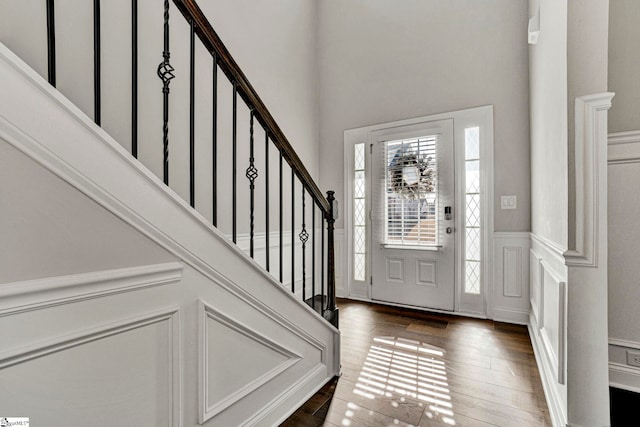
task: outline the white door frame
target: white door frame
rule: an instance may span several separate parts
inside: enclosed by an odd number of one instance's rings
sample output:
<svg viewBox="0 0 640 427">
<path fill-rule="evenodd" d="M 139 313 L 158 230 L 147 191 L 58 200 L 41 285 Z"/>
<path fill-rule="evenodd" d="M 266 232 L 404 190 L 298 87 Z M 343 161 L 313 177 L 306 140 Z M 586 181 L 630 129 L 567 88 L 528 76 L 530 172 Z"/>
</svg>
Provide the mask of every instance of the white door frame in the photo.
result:
<svg viewBox="0 0 640 427">
<path fill-rule="evenodd" d="M 458 189 L 464 175 L 464 157 L 463 153 L 465 128 L 476 126 L 481 127 L 480 158 L 480 172 L 481 202 L 481 273 L 482 287 L 481 294 L 476 296 L 463 293 L 463 260 L 460 251 L 463 246 L 463 231 L 456 232 L 455 275 L 455 297 L 454 312 L 475 317 L 487 317 L 491 310 L 490 291 L 494 266 L 492 252 L 494 213 L 493 146 L 493 105 L 479 107 L 410 119 L 346 130 L 344 134 L 344 149 L 345 241 L 346 265 L 344 281 L 345 297 L 358 300 L 371 301 L 370 241 L 368 242 L 367 263 L 365 281 L 355 281 L 353 271 L 353 190 L 354 182 L 353 169 L 355 144 L 364 143 L 366 151 L 366 182 L 370 182 L 371 160 L 369 152 L 370 140 L 373 134 L 382 130 L 398 129 L 399 134 L 403 128 L 418 126 L 422 123 L 453 118 L 454 126 L 454 153 L 457 207 L 456 224 L 462 223 L 461 213 L 464 206 L 464 192 Z M 371 200 L 367 198 L 366 211 L 371 212 Z M 367 215 L 367 231 L 371 226 L 371 218 Z"/>
</svg>

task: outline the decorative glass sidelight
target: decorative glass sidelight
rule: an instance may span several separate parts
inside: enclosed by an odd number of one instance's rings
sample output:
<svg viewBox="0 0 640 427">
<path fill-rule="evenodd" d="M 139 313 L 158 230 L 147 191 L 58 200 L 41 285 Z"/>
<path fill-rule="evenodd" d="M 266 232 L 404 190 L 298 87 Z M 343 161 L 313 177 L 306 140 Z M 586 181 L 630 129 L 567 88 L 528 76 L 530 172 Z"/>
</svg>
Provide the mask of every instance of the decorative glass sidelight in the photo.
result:
<svg viewBox="0 0 640 427">
<path fill-rule="evenodd" d="M 384 159 L 385 165 L 385 213 L 386 223 L 384 240 L 386 244 L 410 246 L 438 246 L 439 240 L 437 158 L 436 148 L 437 135 L 386 142 Z"/>
<path fill-rule="evenodd" d="M 481 287 L 481 235 L 480 231 L 481 205 L 480 182 L 480 142 L 479 127 L 465 128 L 465 246 L 465 259 L 464 292 L 471 294 L 479 294 Z"/>
<path fill-rule="evenodd" d="M 354 145 L 354 229 L 353 242 L 354 254 L 353 252 L 354 260 L 353 279 L 359 281 L 364 281 L 366 274 L 366 209 L 365 158 L 365 143 L 359 143 Z"/>
</svg>

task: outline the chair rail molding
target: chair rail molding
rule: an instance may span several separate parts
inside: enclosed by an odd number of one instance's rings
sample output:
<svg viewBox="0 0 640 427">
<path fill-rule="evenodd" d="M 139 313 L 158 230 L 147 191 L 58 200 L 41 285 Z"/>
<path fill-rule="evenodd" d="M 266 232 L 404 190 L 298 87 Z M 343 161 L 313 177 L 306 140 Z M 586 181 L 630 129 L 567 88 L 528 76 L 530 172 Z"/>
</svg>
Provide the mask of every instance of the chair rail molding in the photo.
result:
<svg viewBox="0 0 640 427">
<path fill-rule="evenodd" d="M 183 265 L 180 261 L 167 263 L 94 272 L 24 281 L 5 284 L 0 284 L 0 317 L 53 306 L 67 304 L 94 298 L 98 298 L 120 293 L 180 282 L 182 275 Z"/>
<path fill-rule="evenodd" d="M 575 249 L 570 249 L 564 253 L 565 262 L 567 266 L 598 267 L 598 247 L 600 223 L 600 209 L 607 209 L 600 205 L 600 186 L 606 185 L 606 151 L 608 135 L 607 130 L 607 115 L 614 93 L 607 92 L 599 94 L 577 97 L 575 101 L 575 166 L 576 190 L 575 222 L 576 232 Z"/>
<path fill-rule="evenodd" d="M 610 165 L 632 163 L 640 163 L 640 130 L 632 130 L 623 132 L 609 133 L 608 138 L 608 164 Z"/>
</svg>

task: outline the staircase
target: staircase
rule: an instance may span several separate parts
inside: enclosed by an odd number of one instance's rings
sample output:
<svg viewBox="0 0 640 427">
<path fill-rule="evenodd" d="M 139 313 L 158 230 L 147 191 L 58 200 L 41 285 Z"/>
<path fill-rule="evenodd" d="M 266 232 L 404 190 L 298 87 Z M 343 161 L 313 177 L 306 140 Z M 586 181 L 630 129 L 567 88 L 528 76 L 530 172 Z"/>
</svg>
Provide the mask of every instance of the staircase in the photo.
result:
<svg viewBox="0 0 640 427">
<path fill-rule="evenodd" d="M 173 426 L 218 425 L 277 425 L 340 370 L 340 338 L 335 300 L 333 191 L 324 196 L 276 122 L 195 1 L 132 2 L 123 13 L 130 25 L 130 40 L 118 50 L 106 49 L 103 40 L 115 38 L 102 15 L 108 5 L 113 20 L 115 3 L 76 0 L 78 10 L 91 11 L 91 23 L 78 11 L 81 27 L 92 32 L 91 44 L 82 31 L 74 40 L 67 35 L 76 28 L 60 25 L 60 4 L 47 0 L 37 12 L 43 19 L 17 38 L 39 31 L 45 36 L 33 51 L 20 59 L 0 38 L 0 240 L 0 383 L 0 414 L 27 417 L 38 425 L 111 425 L 116 418 L 126 425 Z M 76 44 L 79 65 L 71 70 L 78 82 L 92 80 L 93 94 L 83 93 L 67 82 L 60 88 L 61 55 L 70 39 Z M 33 13 L 32 6 L 16 2 L 2 5 L 0 14 Z M 46 80 L 25 61 L 46 65 Z M 119 69 L 126 78 L 114 85 L 113 75 L 103 71 Z M 141 31 L 152 20 L 159 32 Z"/>
</svg>

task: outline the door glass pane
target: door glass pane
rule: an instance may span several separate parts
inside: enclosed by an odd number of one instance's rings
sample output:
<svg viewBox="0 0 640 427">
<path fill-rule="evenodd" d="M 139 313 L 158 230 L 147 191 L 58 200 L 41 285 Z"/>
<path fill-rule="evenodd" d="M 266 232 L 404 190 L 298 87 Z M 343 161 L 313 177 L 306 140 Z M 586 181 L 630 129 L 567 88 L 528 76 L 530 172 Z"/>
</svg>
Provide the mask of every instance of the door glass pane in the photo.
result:
<svg viewBox="0 0 640 427">
<path fill-rule="evenodd" d="M 426 136 L 424 137 L 386 142 L 384 161 L 385 183 L 386 195 L 385 211 L 387 221 L 386 226 L 385 240 L 388 244 L 415 246 L 415 245 L 432 246 L 438 244 L 438 190 L 436 144 L 438 136 Z"/>
<path fill-rule="evenodd" d="M 364 281 L 366 274 L 366 198 L 365 143 L 357 143 L 354 147 L 354 172 L 353 213 L 354 224 L 353 245 L 353 254 L 354 260 L 353 279 L 357 281 Z"/>
<path fill-rule="evenodd" d="M 481 289 L 481 276 L 480 272 L 481 250 L 481 244 L 480 221 L 481 216 L 480 203 L 481 199 L 480 188 L 480 131 L 479 127 L 465 128 L 465 245 L 465 276 L 464 289 L 466 293 L 475 294 L 479 294 Z"/>
</svg>

